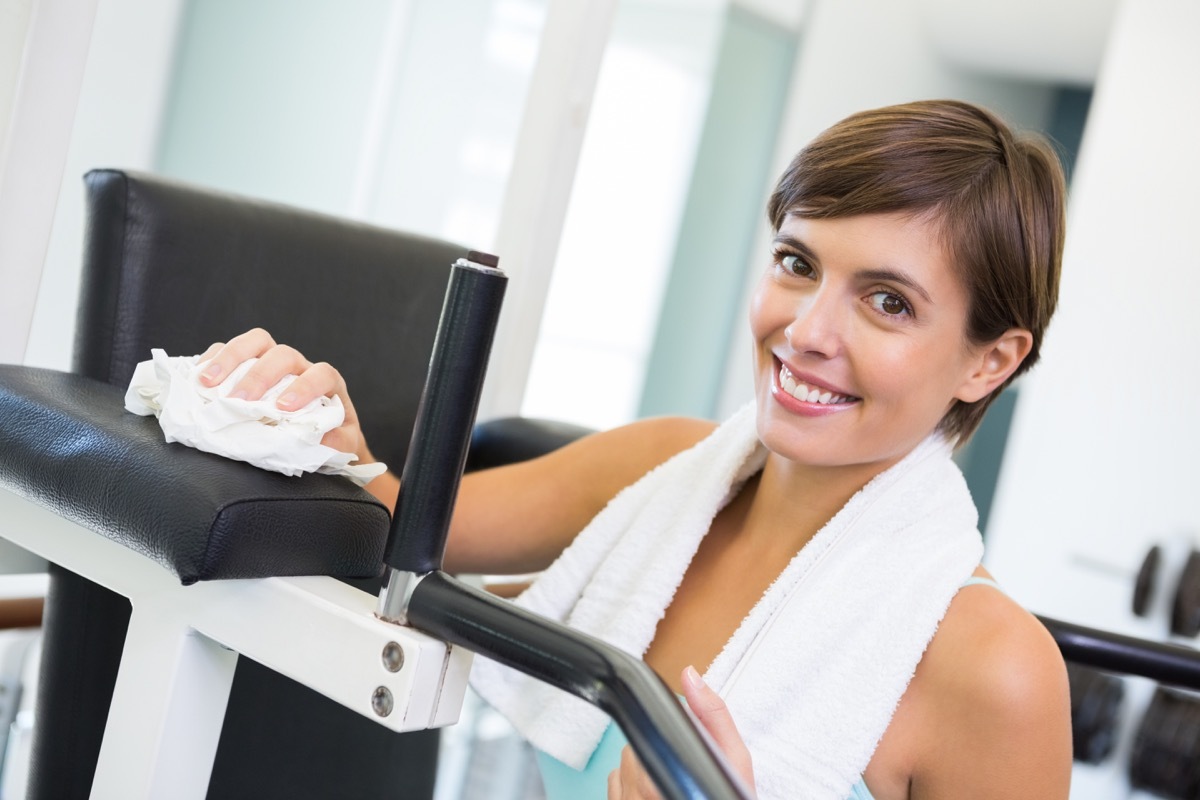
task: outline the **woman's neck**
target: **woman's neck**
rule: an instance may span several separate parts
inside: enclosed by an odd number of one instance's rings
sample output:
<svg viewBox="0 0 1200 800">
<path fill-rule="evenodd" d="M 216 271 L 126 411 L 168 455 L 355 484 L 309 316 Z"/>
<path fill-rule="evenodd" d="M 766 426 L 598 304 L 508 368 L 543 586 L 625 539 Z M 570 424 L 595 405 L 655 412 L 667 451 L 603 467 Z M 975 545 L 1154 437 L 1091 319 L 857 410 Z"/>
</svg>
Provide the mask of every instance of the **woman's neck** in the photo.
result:
<svg viewBox="0 0 1200 800">
<path fill-rule="evenodd" d="M 781 549 L 795 554 L 869 481 L 892 465 L 886 462 L 838 467 L 817 467 L 795 463 L 774 453 L 770 453 L 753 491 L 743 528 L 745 535 L 762 539 L 761 546 Z"/>
</svg>

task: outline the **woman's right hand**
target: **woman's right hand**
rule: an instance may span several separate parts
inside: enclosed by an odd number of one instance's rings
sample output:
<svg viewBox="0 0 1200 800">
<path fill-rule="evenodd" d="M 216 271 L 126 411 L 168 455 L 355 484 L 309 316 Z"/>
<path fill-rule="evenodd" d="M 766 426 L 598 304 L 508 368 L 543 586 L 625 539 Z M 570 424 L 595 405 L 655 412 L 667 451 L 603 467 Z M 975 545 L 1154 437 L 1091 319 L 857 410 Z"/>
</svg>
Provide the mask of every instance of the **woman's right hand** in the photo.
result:
<svg viewBox="0 0 1200 800">
<path fill-rule="evenodd" d="M 294 374 L 298 376 L 276 403 L 281 410 L 292 411 L 300 409 L 320 396 L 340 397 L 346 415 L 341 426 L 326 433 L 321 443 L 343 452 L 356 453 L 360 465 L 376 461 L 369 451 L 344 379 L 334 367 L 325 362 L 313 363 L 293 347 L 277 343 L 266 330 L 256 328 L 224 342 L 213 343 L 199 358 L 203 368 L 200 380 L 206 386 L 212 387 L 220 383 L 247 359 L 258 358 L 257 362 L 231 390 L 230 396 L 255 401 L 287 375 Z"/>
</svg>

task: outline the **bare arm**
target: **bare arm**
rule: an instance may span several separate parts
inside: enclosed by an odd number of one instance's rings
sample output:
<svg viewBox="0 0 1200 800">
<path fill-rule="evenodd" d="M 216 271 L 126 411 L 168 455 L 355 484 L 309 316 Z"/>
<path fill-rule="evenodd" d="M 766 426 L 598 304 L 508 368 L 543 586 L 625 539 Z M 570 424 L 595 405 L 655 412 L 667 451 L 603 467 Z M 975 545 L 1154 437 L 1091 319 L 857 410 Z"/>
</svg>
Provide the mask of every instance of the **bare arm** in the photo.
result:
<svg viewBox="0 0 1200 800">
<path fill-rule="evenodd" d="M 699 441 L 714 428 L 711 422 L 680 418 L 658 418 L 591 435 L 545 456 L 525 462 L 463 476 L 447 546 L 445 566 L 448 571 L 496 574 L 521 574 L 539 571 L 549 565 L 596 513 L 625 486 L 631 484 L 655 466 Z M 203 356 L 209 360 L 205 381 L 213 386 L 245 360 L 256 356 L 260 360 L 233 391 L 244 391 L 248 399 L 256 399 L 288 373 L 299 376 L 278 404 L 285 409 L 299 408 L 321 395 L 340 396 L 347 412 L 344 425 L 327 434 L 322 443 L 358 455 L 361 463 L 374 462 L 342 376 L 329 364 L 313 364 L 293 348 L 277 344 L 265 330 L 257 329 L 211 347 Z M 395 474 L 386 472 L 365 487 L 392 508 L 401 483 Z"/>
<path fill-rule="evenodd" d="M 657 465 L 703 438 L 712 428 L 712 422 L 680 418 L 658 418 L 638 422 L 584 438 L 537 459 L 464 476 L 453 520 L 446 555 L 446 568 L 457 571 L 514 574 L 538 571 L 549 565 L 613 496 Z"/>
</svg>

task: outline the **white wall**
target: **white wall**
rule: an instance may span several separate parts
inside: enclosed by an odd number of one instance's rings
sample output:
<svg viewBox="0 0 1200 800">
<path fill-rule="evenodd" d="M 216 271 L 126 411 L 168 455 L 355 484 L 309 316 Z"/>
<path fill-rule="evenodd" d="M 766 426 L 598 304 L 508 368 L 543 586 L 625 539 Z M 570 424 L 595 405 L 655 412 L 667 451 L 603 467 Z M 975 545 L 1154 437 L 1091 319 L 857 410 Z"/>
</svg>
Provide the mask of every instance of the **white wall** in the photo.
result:
<svg viewBox="0 0 1200 800">
<path fill-rule="evenodd" d="M 1089 87 L 1094 82 L 1106 46 L 1118 0 L 970 0 L 916 0 L 922 22 L 939 52 L 955 63 L 981 72 Z"/>
<path fill-rule="evenodd" d="M 1200 80 L 1200 6 L 1189 0 L 1137 0 L 1123 5 L 1096 89 L 1073 184 L 1059 310 L 1047 338 L 1044 359 L 1023 386 L 993 512 L 991 564 L 1014 575 L 1011 589 L 1043 612 L 1113 627 L 1136 628 L 1125 612 L 1128 586 L 1072 564 L 1077 554 L 1091 553 L 1133 570 L 1151 542 L 1188 531 L 1200 547 L 1200 509 L 1196 504 L 1200 424 L 1195 412 L 1200 376 L 1195 367 L 1200 335 L 1193 299 L 1200 295 L 1200 260 L 1196 247 L 1196 221 L 1200 216 L 1200 151 L 1195 144 L 1200 118 L 1195 92 Z"/>
<path fill-rule="evenodd" d="M 84 232 L 83 174 L 92 168 L 113 167 L 147 170 L 152 167 L 157 149 L 161 114 L 171 72 L 176 28 L 184 0 L 99 0 L 72 133 L 32 323 L 25 363 L 66 370 L 69 366 L 74 335 Z"/>
<path fill-rule="evenodd" d="M 4 148 L 4 142 L 17 85 L 26 34 L 31 10 L 32 0 L 0 0 L 0 153 Z"/>
<path fill-rule="evenodd" d="M 544 2 L 497 3 L 492 0 L 459 0 L 453 5 L 427 0 L 413 3 L 407 38 L 400 43 L 387 123 L 381 135 L 380 161 L 372 166 L 377 178 L 364 210 L 371 221 L 411 231 L 418 231 L 483 249 L 493 247 L 520 121 L 546 18 Z"/>
<path fill-rule="evenodd" d="M 1022 387 L 989 527 L 989 565 L 1019 601 L 1044 614 L 1151 638 L 1165 636 L 1168 601 L 1187 547 L 1200 547 L 1200 508 L 1196 504 L 1200 424 L 1195 411 L 1200 382 L 1196 367 L 1200 328 L 1192 299 L 1200 295 L 1200 260 L 1196 246 L 1196 221 L 1200 216 L 1200 150 L 1195 145 L 1200 116 L 1196 92 L 1200 82 L 1200 6 L 1190 0 L 1132 0 L 1122 3 L 1096 88 L 1073 183 L 1060 305 L 1047 339 L 1044 360 Z M 1168 557 L 1153 615 L 1142 621 L 1129 613 L 1133 572 L 1152 543 L 1167 544 Z M 1103 769 L 1077 769 L 1073 796 L 1093 800 L 1125 798 L 1121 769 L 1131 733 L 1128 729 L 1116 758 Z M 1129 716 L 1137 720 L 1150 686 L 1132 683 Z"/>
<path fill-rule="evenodd" d="M 0 287 L 0 363 L 21 363 L 24 359 L 57 197 L 57 188 L 65 162 L 98 0 L 39 0 L 27 13 L 10 8 L 16 29 L 7 40 L 21 52 L 18 58 L 12 52 L 3 61 L 6 109 L 0 119 Z M 14 57 L 21 63 L 14 80 L 11 70 Z"/>
<path fill-rule="evenodd" d="M 708 0 L 686 4 L 621 3 L 603 59 L 592 109 L 543 313 L 520 413 L 529 416 L 560 419 L 599 429 L 625 424 L 637 416 L 637 407 L 701 135 L 726 8 L 723 2 Z"/>
<path fill-rule="evenodd" d="M 997 111 L 1014 124 L 1037 128 L 1047 125 L 1053 94 L 1049 85 L 1009 80 L 968 72 L 938 55 L 920 17 L 918 0 L 813 0 L 804 24 L 788 107 L 777 145 L 773 175 L 780 175 L 797 151 L 820 131 L 848 115 L 864 109 L 918 99 L 950 97 L 980 103 Z M 744 325 L 739 340 L 732 344 L 721 405 L 723 416 L 751 398 L 751 344 Z M 759 248 L 747 270 L 747 297 L 767 261 L 769 233 L 764 220 Z M 764 186 L 764 208 L 769 188 Z"/>
<path fill-rule="evenodd" d="M 387 0 L 356 0 L 344 4 L 309 0 L 260 0 L 248 4 L 237 0 L 209 0 L 189 4 L 181 31 L 156 166 L 165 175 L 244 194 L 281 201 L 335 214 L 346 214 L 352 203 L 359 152 L 367 133 L 376 69 L 383 55 L 391 14 Z"/>
</svg>

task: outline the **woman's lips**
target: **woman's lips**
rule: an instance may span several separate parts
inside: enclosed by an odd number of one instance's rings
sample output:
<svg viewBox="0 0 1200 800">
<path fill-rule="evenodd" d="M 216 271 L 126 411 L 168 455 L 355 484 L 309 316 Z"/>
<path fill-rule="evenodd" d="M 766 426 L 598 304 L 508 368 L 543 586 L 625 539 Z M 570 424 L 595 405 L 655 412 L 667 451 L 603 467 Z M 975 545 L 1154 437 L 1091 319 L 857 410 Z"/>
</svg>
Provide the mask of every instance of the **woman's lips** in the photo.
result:
<svg viewBox="0 0 1200 800">
<path fill-rule="evenodd" d="M 777 386 L 788 395 L 801 402 L 826 406 L 848 405 L 857 402 L 860 398 L 836 390 L 821 384 L 809 376 L 800 379 L 784 364 L 780 362 L 777 377 Z"/>
</svg>

